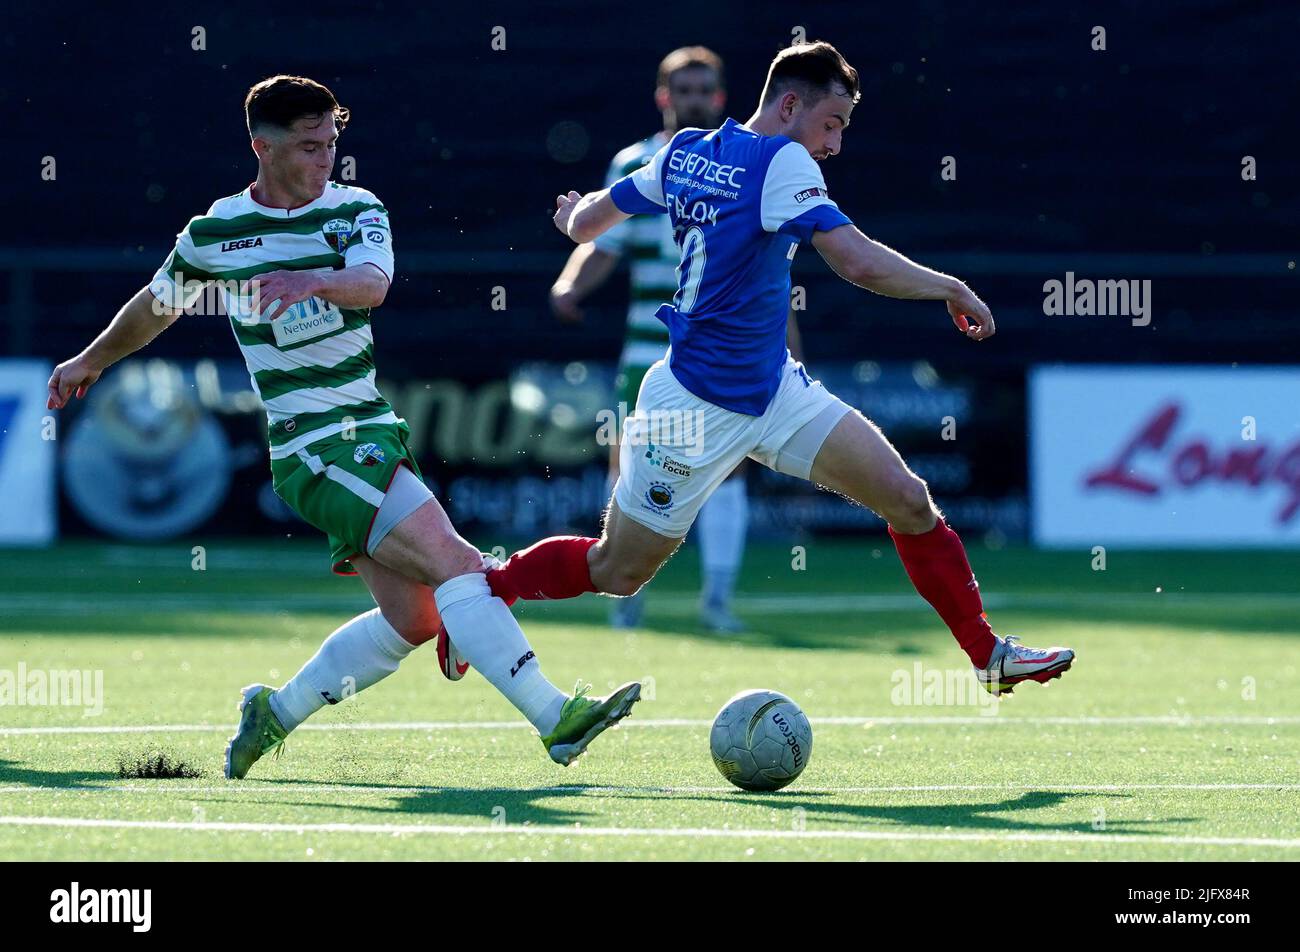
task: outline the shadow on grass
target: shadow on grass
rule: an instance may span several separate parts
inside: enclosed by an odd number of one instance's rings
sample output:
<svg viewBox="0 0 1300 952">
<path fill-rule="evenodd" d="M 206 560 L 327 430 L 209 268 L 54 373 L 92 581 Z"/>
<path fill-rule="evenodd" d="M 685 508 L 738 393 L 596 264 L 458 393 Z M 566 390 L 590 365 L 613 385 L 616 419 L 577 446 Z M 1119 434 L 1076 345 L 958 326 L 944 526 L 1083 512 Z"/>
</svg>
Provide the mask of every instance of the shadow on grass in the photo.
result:
<svg viewBox="0 0 1300 952">
<path fill-rule="evenodd" d="M 841 803 L 834 792 L 802 793 L 795 791 L 763 795 L 744 792 L 678 792 L 652 787 L 641 788 L 587 784 L 535 788 L 499 789 L 390 786 L 381 784 L 346 784 L 393 795 L 393 805 L 276 799 L 273 805 L 400 817 L 438 817 L 496 821 L 509 824 L 558 825 L 604 825 L 619 801 L 654 801 L 663 805 L 682 800 L 727 806 L 744 805 L 784 815 L 786 819 L 760 828 L 799 830 L 815 823 L 843 829 L 886 830 L 903 827 L 974 832 L 1094 832 L 1093 817 L 1036 823 L 1023 817 L 1022 812 L 1055 808 L 1075 799 L 1129 800 L 1130 795 L 1110 792 L 1026 791 L 1009 798 L 938 804 Z M 1170 825 L 1196 822 L 1193 817 L 1167 817 L 1153 820 L 1106 819 L 1103 831 L 1137 835 L 1164 835 Z M 567 804 L 579 807 L 584 801 L 597 809 L 566 809 Z M 898 797 L 897 792 L 881 791 L 879 798 Z M 211 802 L 239 802 L 229 798 L 216 797 Z"/>
<path fill-rule="evenodd" d="M 40 787 L 70 788 L 85 784 L 96 784 L 120 779 L 116 771 L 54 770 L 44 770 L 19 766 L 19 762 L 0 759 L 0 786 L 22 785 Z"/>
<path fill-rule="evenodd" d="M 1092 818 L 1057 822 L 1032 822 L 1008 815 L 1020 811 L 1052 808 L 1079 797 L 1125 799 L 1130 795 L 1104 792 L 1026 791 L 1013 798 L 983 802 L 955 803 L 928 805 L 894 805 L 884 804 L 865 806 L 841 804 L 809 799 L 797 793 L 768 798 L 742 794 L 738 796 L 720 795 L 725 803 L 741 802 L 789 813 L 793 824 L 796 816 L 834 824 L 856 824 L 865 819 L 881 820 L 903 826 L 935 827 L 944 829 L 1016 832 L 1093 832 Z M 1194 817 L 1167 817 L 1157 820 L 1129 820 L 1106 819 L 1103 831 L 1147 835 L 1160 834 L 1164 825 L 1194 822 Z"/>
</svg>

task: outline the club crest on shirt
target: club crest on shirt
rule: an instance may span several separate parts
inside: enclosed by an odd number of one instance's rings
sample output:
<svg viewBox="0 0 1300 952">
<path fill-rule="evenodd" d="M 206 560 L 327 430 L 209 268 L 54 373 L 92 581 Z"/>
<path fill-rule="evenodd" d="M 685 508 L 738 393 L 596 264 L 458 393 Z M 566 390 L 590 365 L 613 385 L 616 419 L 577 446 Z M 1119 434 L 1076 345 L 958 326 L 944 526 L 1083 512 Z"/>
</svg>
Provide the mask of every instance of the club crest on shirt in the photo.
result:
<svg viewBox="0 0 1300 952">
<path fill-rule="evenodd" d="M 335 253 L 342 254 L 351 235 L 352 223 L 345 219 L 333 219 L 326 222 L 321 228 L 326 241 Z"/>
<path fill-rule="evenodd" d="M 645 498 L 650 508 L 657 512 L 664 512 L 673 505 L 673 489 L 662 482 L 655 482 L 646 491 Z"/>
<path fill-rule="evenodd" d="M 374 442 L 358 445 L 354 452 L 354 462 L 367 466 L 373 466 L 384 462 L 385 456 L 383 449 Z"/>
</svg>

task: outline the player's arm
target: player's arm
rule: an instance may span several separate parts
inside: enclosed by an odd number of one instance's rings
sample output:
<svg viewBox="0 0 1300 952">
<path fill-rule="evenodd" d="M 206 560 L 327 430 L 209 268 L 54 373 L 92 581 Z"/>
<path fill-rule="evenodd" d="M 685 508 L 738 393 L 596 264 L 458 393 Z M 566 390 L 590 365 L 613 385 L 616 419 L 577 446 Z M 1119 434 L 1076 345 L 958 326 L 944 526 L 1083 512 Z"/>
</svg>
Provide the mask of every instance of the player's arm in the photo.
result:
<svg viewBox="0 0 1300 952">
<path fill-rule="evenodd" d="M 182 312 L 166 305 L 146 286 L 134 295 L 117 313 L 109 324 L 80 354 L 56 366 L 48 383 L 47 409 L 62 409 L 74 393 L 81 399 L 108 367 L 145 346 L 176 320 Z"/>
<path fill-rule="evenodd" d="M 630 213 L 622 210 L 616 205 L 609 189 L 582 195 L 572 190 L 566 195 L 556 196 L 557 209 L 552 220 L 558 229 L 579 244 L 591 242 L 610 229 L 631 217 Z"/>
<path fill-rule="evenodd" d="M 671 141 L 657 152 L 647 164 L 613 183 L 610 187 L 582 196 L 573 191 L 557 197 L 557 209 L 553 219 L 558 229 L 579 244 L 594 240 L 612 228 L 636 214 L 664 214 L 667 210 L 661 175 L 665 159 L 672 145 Z"/>
<path fill-rule="evenodd" d="M 360 309 L 377 307 L 383 303 L 390 283 L 388 275 L 375 263 L 367 262 L 337 270 L 277 271 L 259 275 L 253 281 L 263 317 L 270 320 L 280 316 L 291 305 L 316 296 L 343 308 Z"/>
<path fill-rule="evenodd" d="M 306 271 L 278 271 L 258 276 L 255 280 L 258 304 L 265 319 L 274 319 L 292 304 L 317 297 L 346 309 L 368 309 L 380 306 L 384 301 L 394 273 L 394 258 L 389 214 L 377 200 L 357 214 L 343 255 L 346 266 L 338 270 L 322 269 Z"/>
<path fill-rule="evenodd" d="M 995 327 L 991 313 L 985 304 L 961 280 L 925 267 L 865 235 L 852 224 L 844 224 L 829 230 L 813 232 L 812 244 L 837 274 L 856 285 L 886 296 L 905 299 L 945 301 L 956 327 L 973 340 L 982 340 L 993 335 Z"/>
<path fill-rule="evenodd" d="M 619 255 L 603 249 L 593 242 L 577 245 L 569 257 L 563 269 L 550 290 L 550 304 L 555 315 L 565 321 L 582 321 L 583 314 L 579 304 L 612 274 L 619 262 Z"/>
</svg>

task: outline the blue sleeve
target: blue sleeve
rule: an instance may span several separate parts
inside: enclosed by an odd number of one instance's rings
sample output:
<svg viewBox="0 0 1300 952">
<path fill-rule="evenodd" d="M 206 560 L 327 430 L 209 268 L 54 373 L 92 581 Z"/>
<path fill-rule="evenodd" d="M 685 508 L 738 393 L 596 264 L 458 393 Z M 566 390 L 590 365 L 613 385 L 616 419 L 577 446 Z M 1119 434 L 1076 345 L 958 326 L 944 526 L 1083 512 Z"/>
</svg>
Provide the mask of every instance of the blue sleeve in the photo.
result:
<svg viewBox="0 0 1300 952">
<path fill-rule="evenodd" d="M 633 215 L 644 214 L 661 214 L 666 212 L 666 208 L 663 204 L 657 203 L 643 194 L 634 180 L 642 172 L 635 172 L 614 183 L 611 189 L 610 193 L 615 205 L 624 213 Z"/>
<path fill-rule="evenodd" d="M 806 244 L 816 230 L 829 231 L 840 226 L 853 223 L 833 204 L 828 203 L 811 208 L 794 218 L 787 221 L 777 229 L 778 233 L 790 234 Z"/>
</svg>

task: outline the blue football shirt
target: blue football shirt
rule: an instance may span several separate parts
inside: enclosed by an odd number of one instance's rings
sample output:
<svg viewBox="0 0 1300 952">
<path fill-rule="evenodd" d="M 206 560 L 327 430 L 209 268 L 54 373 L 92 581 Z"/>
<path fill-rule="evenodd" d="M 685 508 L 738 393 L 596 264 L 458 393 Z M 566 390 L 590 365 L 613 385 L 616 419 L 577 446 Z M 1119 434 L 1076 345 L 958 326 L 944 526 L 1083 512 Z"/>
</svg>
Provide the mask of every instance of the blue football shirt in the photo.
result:
<svg viewBox="0 0 1300 952">
<path fill-rule="evenodd" d="M 785 136 L 763 136 L 730 118 L 717 130 L 688 129 L 678 132 L 646 165 L 612 185 L 611 196 L 618 209 L 630 214 L 668 214 L 679 250 L 678 287 L 672 303 L 661 306 L 656 316 L 668 326 L 671 342 L 670 367 L 681 384 L 697 396 L 731 411 L 757 416 L 763 414 L 776 392 L 787 356 L 786 329 L 791 286 L 790 265 L 799 244 L 809 241 L 816 230 L 829 230 L 851 222 L 828 196 L 820 167 L 803 146 Z"/>
</svg>

